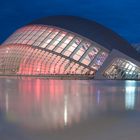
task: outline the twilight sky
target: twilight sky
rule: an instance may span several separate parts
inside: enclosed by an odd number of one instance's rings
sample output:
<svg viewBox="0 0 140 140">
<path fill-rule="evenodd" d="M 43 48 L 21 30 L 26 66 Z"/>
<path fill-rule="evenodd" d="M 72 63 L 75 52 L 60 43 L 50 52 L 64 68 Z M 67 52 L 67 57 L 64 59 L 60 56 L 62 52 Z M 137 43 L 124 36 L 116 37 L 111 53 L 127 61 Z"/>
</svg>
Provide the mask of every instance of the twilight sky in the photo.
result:
<svg viewBox="0 0 140 140">
<path fill-rule="evenodd" d="M 74 15 L 79 16 L 93 20 L 94 20 L 112 29 L 131 43 L 140 43 L 140 0 L 1 0 L 0 3 L 0 43 L 6 39 L 10 34 L 20 27 L 35 19 L 47 16 L 54 15 Z"/>
</svg>

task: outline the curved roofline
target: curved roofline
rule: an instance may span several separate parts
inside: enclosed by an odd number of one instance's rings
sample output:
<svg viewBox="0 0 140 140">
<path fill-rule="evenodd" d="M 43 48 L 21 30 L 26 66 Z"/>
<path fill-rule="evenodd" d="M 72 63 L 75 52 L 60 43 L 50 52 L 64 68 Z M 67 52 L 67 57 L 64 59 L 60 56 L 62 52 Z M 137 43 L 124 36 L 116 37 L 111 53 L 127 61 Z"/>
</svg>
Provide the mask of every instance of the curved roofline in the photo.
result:
<svg viewBox="0 0 140 140">
<path fill-rule="evenodd" d="M 95 42 L 101 45 L 111 51 L 113 49 L 114 49 L 118 50 L 127 55 L 135 59 L 136 60 L 140 61 L 140 56 L 138 52 L 124 39 L 119 35 L 113 31 L 102 25 L 94 21 L 75 16 L 66 16 L 61 15 L 59 16 L 50 16 L 43 18 L 35 20 L 27 25 L 34 24 L 38 24 L 54 26 L 58 27 L 74 32 Z"/>
</svg>

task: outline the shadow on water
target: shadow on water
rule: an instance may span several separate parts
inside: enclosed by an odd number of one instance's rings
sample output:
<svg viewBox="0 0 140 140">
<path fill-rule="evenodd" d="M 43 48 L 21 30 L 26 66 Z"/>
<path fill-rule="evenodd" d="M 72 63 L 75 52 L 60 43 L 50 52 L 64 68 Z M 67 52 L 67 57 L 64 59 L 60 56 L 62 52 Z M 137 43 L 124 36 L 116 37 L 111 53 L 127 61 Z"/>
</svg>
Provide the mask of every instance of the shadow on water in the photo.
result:
<svg viewBox="0 0 140 140">
<path fill-rule="evenodd" d="M 133 128 L 138 121 L 140 121 L 139 116 L 140 118 L 140 93 L 139 95 L 140 87 L 140 82 L 132 81 L 108 81 L 74 80 L 55 80 L 33 79 L 0 79 L 0 138 L 7 139 L 40 139 L 38 138 L 47 139 L 45 138 L 54 139 L 69 139 L 73 136 L 77 135 L 76 139 L 86 139 L 91 136 L 92 138 L 101 139 L 105 135 L 109 139 L 108 135 L 109 131 L 115 132 L 120 127 L 125 129 L 123 123 L 129 124 L 127 121 L 131 124 L 133 121 Z M 82 134 L 86 135 L 83 138 Z M 121 135 L 121 130 L 119 134 Z"/>
</svg>

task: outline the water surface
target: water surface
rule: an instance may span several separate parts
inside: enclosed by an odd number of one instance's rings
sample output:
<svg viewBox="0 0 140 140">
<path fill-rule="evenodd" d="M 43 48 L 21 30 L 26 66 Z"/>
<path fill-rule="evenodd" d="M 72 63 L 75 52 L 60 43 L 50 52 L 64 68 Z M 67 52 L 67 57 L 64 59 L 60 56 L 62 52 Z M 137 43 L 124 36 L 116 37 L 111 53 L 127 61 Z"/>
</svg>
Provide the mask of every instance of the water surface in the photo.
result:
<svg viewBox="0 0 140 140">
<path fill-rule="evenodd" d="M 68 140 L 95 140 L 133 140 L 138 140 L 140 136 L 140 128 L 139 124 L 140 120 L 140 82 L 132 81 L 111 81 L 73 80 L 51 80 L 27 78 L 23 79 L 5 78 L 1 78 L 0 81 L 0 140 L 13 140 L 17 139 L 24 140 L 47 140 L 45 139 L 54 140 Z"/>
</svg>

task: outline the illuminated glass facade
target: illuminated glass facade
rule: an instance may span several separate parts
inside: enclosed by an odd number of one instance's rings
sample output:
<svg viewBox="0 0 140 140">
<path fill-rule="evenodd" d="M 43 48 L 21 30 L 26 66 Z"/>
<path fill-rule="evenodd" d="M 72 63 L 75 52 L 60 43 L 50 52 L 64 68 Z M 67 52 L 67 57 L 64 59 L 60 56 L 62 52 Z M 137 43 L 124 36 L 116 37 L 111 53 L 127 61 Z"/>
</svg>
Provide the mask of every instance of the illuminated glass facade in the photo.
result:
<svg viewBox="0 0 140 140">
<path fill-rule="evenodd" d="M 106 77 L 110 79 L 140 79 L 140 68 L 134 64 L 129 61 L 126 61 L 128 60 L 118 58 L 118 59 L 113 60 L 113 61 L 109 67 L 105 70 L 104 75 Z"/>
<path fill-rule="evenodd" d="M 1 62 L 0 69 L 0 74 L 5 74 L 28 75 L 50 75 L 48 74 L 55 75 L 60 74 L 65 75 L 69 75 L 73 74 L 84 75 L 94 76 L 95 73 L 100 67 L 108 56 L 108 50 L 95 46 L 92 42 L 85 38 L 79 35 L 61 29 L 48 26 L 36 25 L 30 25 L 22 28 L 18 30 L 4 42 L 0 52 L 0 58 Z"/>
<path fill-rule="evenodd" d="M 94 22 L 90 22 L 79 18 L 75 18 L 67 16 L 65 17 L 61 17 L 53 17 L 48 19 L 48 24 L 46 23 L 46 19 L 42 22 L 29 24 L 19 29 L 15 32 L 1 45 L 0 52 L 0 75 L 35 76 L 41 76 L 72 77 L 77 78 L 114 79 L 140 79 L 140 67 L 138 54 L 133 49 L 129 44 L 116 34 L 108 29 Z M 114 49 L 125 55 L 111 55 Z M 126 54 L 123 48 L 124 46 L 127 49 Z M 134 56 L 134 61 L 128 59 Z M 97 74 L 100 78 L 96 77 Z M 58 25 L 54 24 L 58 22 Z M 135 64 L 135 60 L 137 61 Z"/>
</svg>

